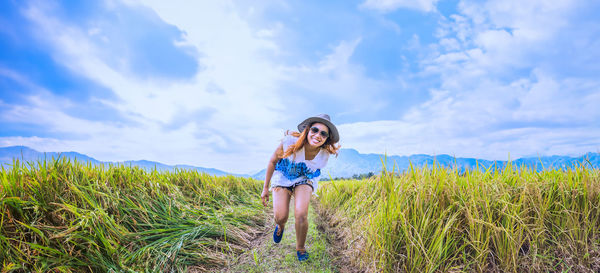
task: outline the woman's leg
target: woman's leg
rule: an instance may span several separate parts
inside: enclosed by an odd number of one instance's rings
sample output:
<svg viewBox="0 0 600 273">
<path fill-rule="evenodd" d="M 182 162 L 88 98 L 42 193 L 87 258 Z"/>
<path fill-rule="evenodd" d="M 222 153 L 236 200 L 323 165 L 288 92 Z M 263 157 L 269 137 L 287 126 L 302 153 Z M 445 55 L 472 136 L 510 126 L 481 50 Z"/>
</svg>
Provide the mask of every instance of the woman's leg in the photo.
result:
<svg viewBox="0 0 600 273">
<path fill-rule="evenodd" d="M 297 250 L 305 250 L 305 244 L 308 228 L 308 222 L 307 217 L 309 204 L 312 193 L 312 188 L 308 185 L 297 185 L 294 191 L 295 209 L 294 214 L 295 220 L 296 238 Z"/>
<path fill-rule="evenodd" d="M 284 228 L 286 223 L 288 219 L 289 211 L 289 207 L 291 195 L 290 191 L 286 189 L 278 187 L 274 187 L 272 192 L 273 194 L 273 208 L 275 221 L 279 228 L 279 233 Z"/>
</svg>

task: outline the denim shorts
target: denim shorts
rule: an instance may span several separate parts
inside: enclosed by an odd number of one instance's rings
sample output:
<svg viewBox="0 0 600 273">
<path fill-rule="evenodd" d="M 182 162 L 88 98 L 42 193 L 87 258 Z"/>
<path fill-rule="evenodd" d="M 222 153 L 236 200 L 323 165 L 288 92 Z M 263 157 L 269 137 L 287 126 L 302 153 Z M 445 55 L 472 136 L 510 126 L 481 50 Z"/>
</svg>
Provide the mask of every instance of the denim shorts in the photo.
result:
<svg viewBox="0 0 600 273">
<path fill-rule="evenodd" d="M 300 185 L 309 185 L 314 192 L 314 188 L 312 184 L 312 181 L 308 179 L 306 179 L 293 184 L 292 186 L 276 186 L 276 188 L 282 188 L 286 189 L 292 193 L 293 193 L 296 187 Z"/>
</svg>

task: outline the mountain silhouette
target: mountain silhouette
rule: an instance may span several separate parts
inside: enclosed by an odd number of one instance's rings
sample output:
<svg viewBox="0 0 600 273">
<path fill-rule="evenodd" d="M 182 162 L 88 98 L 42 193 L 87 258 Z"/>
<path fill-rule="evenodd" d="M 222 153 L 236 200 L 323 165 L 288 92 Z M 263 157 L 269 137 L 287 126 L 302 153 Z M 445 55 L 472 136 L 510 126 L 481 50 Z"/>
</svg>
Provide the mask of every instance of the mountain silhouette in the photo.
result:
<svg viewBox="0 0 600 273">
<path fill-rule="evenodd" d="M 501 169 L 508 165 L 509 161 L 498 161 L 470 158 L 458 158 L 448 155 L 431 155 L 419 154 L 407 156 L 388 156 L 381 154 L 362 154 L 353 149 L 340 149 L 338 157 L 331 156 L 327 165 L 321 172 L 321 179 L 338 178 L 349 178 L 354 175 L 365 174 L 371 172 L 377 174 L 381 172 L 384 166 L 387 171 L 400 173 L 409 169 L 411 164 L 415 167 L 430 166 L 435 164 L 460 171 L 477 168 L 486 169 L 493 167 Z M 144 160 L 117 162 L 103 162 L 83 154 L 75 152 L 48 152 L 42 153 L 25 146 L 0 147 L 0 164 L 6 168 L 13 164 L 13 158 L 29 162 L 62 157 L 81 162 L 87 162 L 98 165 L 122 164 L 128 166 L 136 166 L 147 170 L 170 171 L 177 169 L 184 169 L 195 170 L 218 176 L 231 175 L 245 177 L 250 175 L 231 173 L 217 169 L 186 165 L 168 165 L 157 162 Z M 516 167 L 525 167 L 539 171 L 553 169 L 563 170 L 580 166 L 600 168 L 600 153 L 590 153 L 578 157 L 558 156 L 525 157 L 510 161 Z M 250 176 L 259 180 L 264 180 L 266 168 Z"/>
</svg>

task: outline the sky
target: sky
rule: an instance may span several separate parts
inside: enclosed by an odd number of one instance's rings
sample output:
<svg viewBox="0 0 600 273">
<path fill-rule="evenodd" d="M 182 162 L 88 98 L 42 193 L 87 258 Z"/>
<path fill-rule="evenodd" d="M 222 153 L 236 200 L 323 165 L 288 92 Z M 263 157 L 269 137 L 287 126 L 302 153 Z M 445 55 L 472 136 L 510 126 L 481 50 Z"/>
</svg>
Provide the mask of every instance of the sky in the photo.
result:
<svg viewBox="0 0 600 273">
<path fill-rule="evenodd" d="M 501 160 L 550 155 L 577 156 L 600 149 L 600 1 L 543 0 L 365 0 L 357 1 L 271 0 L 211 1 L 107 0 L 103 1 L 7 0 L 0 3 L 0 147 L 21 145 L 47 152 L 76 151 L 103 161 L 150 160 L 172 165 L 181 164 L 215 168 L 236 173 L 252 174 L 264 168 L 286 130 L 293 130 L 305 118 L 322 113 L 329 114 L 340 133 L 340 146 L 361 152 L 394 155 L 426 154 Z"/>
</svg>

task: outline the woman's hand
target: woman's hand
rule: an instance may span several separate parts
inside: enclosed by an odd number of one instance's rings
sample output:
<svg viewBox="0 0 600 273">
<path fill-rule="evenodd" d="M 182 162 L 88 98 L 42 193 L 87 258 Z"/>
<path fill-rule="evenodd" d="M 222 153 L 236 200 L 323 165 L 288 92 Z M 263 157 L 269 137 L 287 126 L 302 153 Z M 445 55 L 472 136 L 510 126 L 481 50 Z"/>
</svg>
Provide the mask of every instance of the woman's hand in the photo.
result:
<svg viewBox="0 0 600 273">
<path fill-rule="evenodd" d="M 264 188 L 262 193 L 261 196 L 262 202 L 265 207 L 269 206 L 268 205 L 269 197 L 269 190 L 266 188 Z"/>
</svg>

